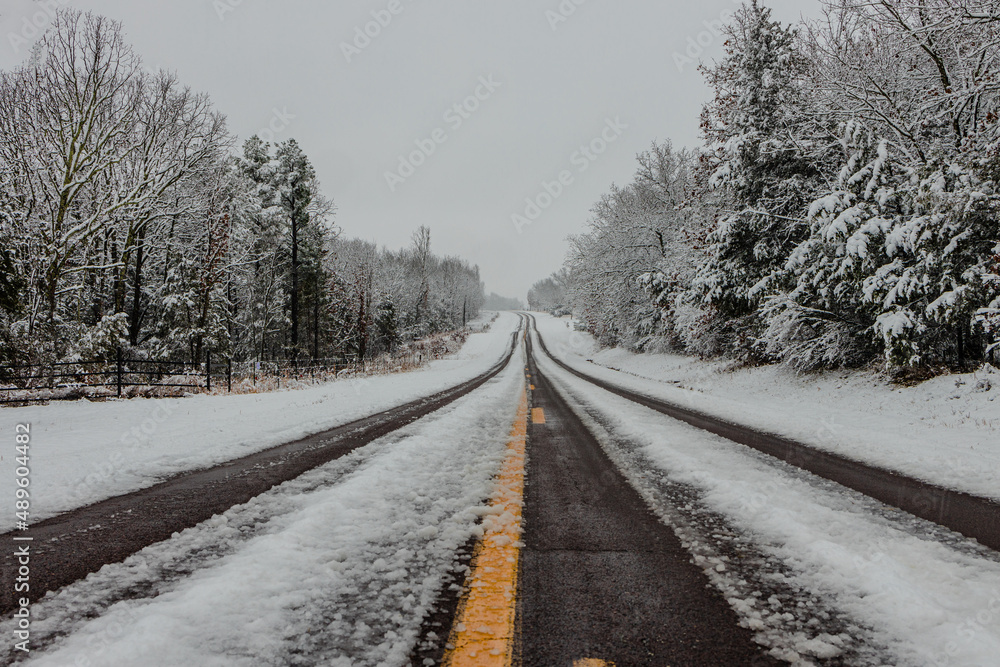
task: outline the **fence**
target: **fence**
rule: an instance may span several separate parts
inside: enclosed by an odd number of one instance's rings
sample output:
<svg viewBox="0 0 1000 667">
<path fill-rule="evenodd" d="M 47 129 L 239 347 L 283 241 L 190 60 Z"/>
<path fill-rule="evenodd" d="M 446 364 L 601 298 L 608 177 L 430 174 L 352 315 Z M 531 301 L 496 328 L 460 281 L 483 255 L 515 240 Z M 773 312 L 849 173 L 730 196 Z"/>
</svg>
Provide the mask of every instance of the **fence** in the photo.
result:
<svg viewBox="0 0 1000 667">
<path fill-rule="evenodd" d="M 470 328 L 439 334 L 405 344 L 393 352 L 374 358 L 359 359 L 350 357 L 273 361 L 234 361 L 227 358 L 215 362 L 209 353 L 202 363 L 127 358 L 120 349 L 114 359 L 0 366 L 0 405 L 64 400 L 122 397 L 133 387 L 152 389 L 184 389 L 192 391 L 219 391 L 224 383 L 226 391 L 243 393 L 279 389 L 293 381 L 299 384 L 325 382 L 345 374 L 378 374 L 410 369 L 458 350 L 467 338 Z M 489 330 L 488 322 L 481 330 Z"/>
<path fill-rule="evenodd" d="M 227 359 L 214 361 L 209 353 L 203 363 L 126 358 L 120 352 L 115 359 L 0 366 L 0 405 L 74 399 L 85 397 L 122 397 L 129 387 L 180 389 L 211 391 L 225 386 L 226 391 L 232 392 L 234 380 L 245 380 L 255 385 L 262 379 L 274 380 L 280 388 L 282 379 L 302 381 L 306 380 L 321 381 L 348 371 L 360 372 L 381 370 L 380 360 L 361 361 L 353 359 L 309 359 L 296 363 L 290 361 L 274 362 L 261 361 L 237 362 Z M 414 359 L 397 359 L 395 365 L 413 363 Z"/>
</svg>

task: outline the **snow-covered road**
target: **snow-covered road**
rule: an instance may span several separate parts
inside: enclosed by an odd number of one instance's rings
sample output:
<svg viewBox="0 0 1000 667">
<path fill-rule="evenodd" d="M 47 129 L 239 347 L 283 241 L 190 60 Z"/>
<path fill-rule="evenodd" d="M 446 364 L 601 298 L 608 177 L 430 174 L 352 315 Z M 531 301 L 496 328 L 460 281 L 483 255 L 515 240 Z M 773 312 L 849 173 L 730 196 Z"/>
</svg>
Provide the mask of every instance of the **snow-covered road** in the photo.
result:
<svg viewBox="0 0 1000 667">
<path fill-rule="evenodd" d="M 836 372 L 804 376 L 780 367 L 746 368 L 730 371 L 731 362 L 707 361 L 675 354 L 636 354 L 620 349 L 601 349 L 589 334 L 573 330 L 570 320 L 536 313 L 536 324 L 550 351 L 563 362 L 591 376 L 637 392 L 770 433 L 778 434 L 808 445 L 944 487 L 987 498 L 1000 499 L 1000 375 L 988 369 L 959 376 L 945 376 L 911 387 L 894 386 L 868 374 Z"/>
<path fill-rule="evenodd" d="M 484 386 L 428 416 L 136 554 L 49 595 L 32 606 L 32 665 L 336 665 L 406 665 L 435 601 L 455 569 L 460 548 L 482 532 L 478 522 L 490 510 L 483 504 L 493 493 L 525 378 L 520 347 L 508 367 Z M 1000 555 L 966 538 L 728 440 L 687 425 L 600 388 L 560 367 L 533 344 L 535 382 L 544 382 L 558 392 L 664 524 L 672 528 L 707 579 L 774 658 L 796 665 L 988 667 L 1000 656 Z M 465 368 L 487 366 L 500 357 L 518 321 L 512 314 L 498 323 Z M 550 350 L 568 342 L 565 324 L 554 320 L 539 328 Z M 552 572 L 552 581 L 574 581 L 575 572 Z M 5 620 L 0 631 L 10 635 L 15 623 Z M 430 637 L 447 637 L 447 622 Z M 621 594 L 649 594 L 642 586 Z M 583 492 L 601 495 L 601 486 Z"/>
<path fill-rule="evenodd" d="M 563 370 L 536 350 L 535 357 L 543 374 L 561 390 L 632 482 L 669 525 L 673 526 L 715 585 L 721 589 L 747 625 L 779 656 L 789 661 L 840 658 L 852 665 L 995 665 L 1000 651 L 1000 555 L 945 529 L 886 507 L 862 495 L 779 462 L 750 449 L 689 426 L 603 390 Z"/>
<path fill-rule="evenodd" d="M 523 381 L 519 351 L 504 372 L 479 390 L 405 428 L 226 512 L 46 597 L 33 607 L 34 619 L 32 665 L 343 665 L 403 664 L 412 649 L 424 614 L 432 603 L 458 549 L 473 534 L 494 486 L 493 478 L 503 458 Z M 7 620 L 0 629 L 9 636 L 13 626 Z M 505 339 L 515 322 L 505 318 Z"/>
<path fill-rule="evenodd" d="M 459 353 L 408 373 L 343 380 L 313 387 L 262 394 L 230 395 L 198 395 L 176 399 L 138 399 L 94 403 L 84 400 L 29 407 L 0 409 L 0 433 L 14 433 L 15 423 L 31 424 L 31 523 L 113 496 L 140 489 L 177 474 L 214 465 L 317 433 L 452 387 L 480 375 L 502 358 L 520 319 L 512 313 L 503 313 L 487 332 L 472 334 Z M 14 447 L 0 453 L 0 497 L 12 498 L 14 491 Z M 15 518 L 12 512 L 0 515 L 0 533 L 13 529 Z"/>
</svg>

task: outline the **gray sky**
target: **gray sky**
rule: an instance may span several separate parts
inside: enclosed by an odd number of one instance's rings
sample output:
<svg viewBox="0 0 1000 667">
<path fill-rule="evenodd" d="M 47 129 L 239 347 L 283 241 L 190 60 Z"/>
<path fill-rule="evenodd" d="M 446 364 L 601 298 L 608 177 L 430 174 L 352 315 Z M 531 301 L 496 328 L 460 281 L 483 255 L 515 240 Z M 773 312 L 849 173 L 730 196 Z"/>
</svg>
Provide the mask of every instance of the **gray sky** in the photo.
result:
<svg viewBox="0 0 1000 667">
<path fill-rule="evenodd" d="M 435 252 L 459 255 L 479 265 L 488 290 L 522 298 L 531 284 L 561 267 L 568 236 L 584 231 L 591 206 L 613 182 L 626 183 L 634 172 L 634 157 L 654 140 L 672 140 L 677 147 L 697 144 L 699 107 L 709 94 L 692 60 L 718 58 L 723 44 L 707 25 L 739 6 L 731 0 L 674 1 L 670 0 L 371 0 L 348 2 L 313 0 L 47 0 L 122 20 L 127 37 L 150 66 L 175 70 L 184 84 L 208 93 L 240 139 L 272 128 L 274 140 L 297 138 L 314 163 L 326 193 L 338 206 L 337 222 L 346 233 L 395 248 L 408 244 L 411 232 L 423 223 L 431 228 Z M 31 0 L 0 0 L 1 68 L 21 61 L 31 34 L 30 21 L 44 25 L 45 16 Z M 818 15 L 820 0 L 766 0 L 781 20 Z M 529 213 L 526 197 L 549 205 L 529 224 L 516 228 L 511 216 Z M 416 169 L 400 169 L 401 155 Z M 390 188 L 385 173 L 397 173 Z M 367 28 L 374 37 L 357 38 Z"/>
</svg>

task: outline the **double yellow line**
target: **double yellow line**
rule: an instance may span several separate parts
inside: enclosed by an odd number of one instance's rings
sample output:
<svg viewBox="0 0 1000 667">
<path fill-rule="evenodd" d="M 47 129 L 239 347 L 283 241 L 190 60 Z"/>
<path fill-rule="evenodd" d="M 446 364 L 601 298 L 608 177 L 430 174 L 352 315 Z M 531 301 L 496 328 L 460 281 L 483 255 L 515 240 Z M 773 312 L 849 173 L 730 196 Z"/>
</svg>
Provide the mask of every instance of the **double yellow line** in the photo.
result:
<svg viewBox="0 0 1000 667">
<path fill-rule="evenodd" d="M 491 502 L 490 511 L 484 519 L 484 538 L 476 545 L 472 572 L 468 579 L 469 594 L 461 602 L 442 665 L 446 667 L 505 667 L 511 664 L 513 654 L 518 566 L 521 541 L 521 512 L 524 488 L 528 403 L 526 390 L 522 390 L 517 416 L 511 430 L 507 453 L 498 481 L 498 488 Z"/>
<path fill-rule="evenodd" d="M 527 429 L 529 412 L 527 389 L 522 389 L 516 418 L 510 432 L 507 454 L 498 479 L 498 487 L 491 501 L 490 508 L 483 522 L 484 535 L 474 550 L 472 570 L 467 580 L 468 594 L 461 600 L 442 663 L 443 667 L 511 667 L 515 640 L 516 595 L 521 541 L 521 521 L 523 501 Z M 573 661 L 574 667 L 614 667 L 614 663 L 597 659 L 585 658 Z M 531 414 L 533 424 L 545 424 L 543 408 L 533 408 Z"/>
</svg>

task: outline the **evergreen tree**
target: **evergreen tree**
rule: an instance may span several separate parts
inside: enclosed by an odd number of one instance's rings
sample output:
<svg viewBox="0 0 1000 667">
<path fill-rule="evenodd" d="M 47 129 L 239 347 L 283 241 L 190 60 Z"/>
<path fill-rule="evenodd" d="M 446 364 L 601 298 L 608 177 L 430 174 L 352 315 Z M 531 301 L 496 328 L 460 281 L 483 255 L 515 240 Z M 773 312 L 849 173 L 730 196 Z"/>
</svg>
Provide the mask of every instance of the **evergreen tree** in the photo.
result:
<svg viewBox="0 0 1000 667">
<path fill-rule="evenodd" d="M 789 252 L 809 230 L 802 219 L 809 194 L 817 186 L 819 173 L 794 137 L 799 134 L 803 108 L 807 106 L 802 82 L 809 65 L 799 50 L 796 30 L 771 20 L 771 10 L 754 2 L 743 7 L 727 30 L 726 57 L 713 68 L 703 70 L 715 92 L 714 100 L 704 107 L 701 124 L 707 147 L 705 162 L 711 171 L 710 185 L 723 190 L 723 203 L 727 211 L 710 237 L 709 259 L 698 275 L 697 286 L 705 301 L 727 318 L 750 314 L 770 288 L 767 282 L 775 270 L 783 266 Z"/>
<path fill-rule="evenodd" d="M 285 213 L 289 230 L 288 241 L 290 252 L 289 298 L 290 305 L 290 340 L 289 345 L 290 355 L 294 362 L 298 357 L 300 341 L 299 337 L 301 320 L 300 306 L 301 302 L 300 280 L 302 258 L 300 254 L 300 243 L 311 220 L 310 206 L 318 189 L 315 172 L 309 160 L 295 140 L 291 139 L 278 146 L 276 156 L 279 166 L 276 178 L 279 202 Z"/>
<path fill-rule="evenodd" d="M 897 189 L 901 174 L 893 165 L 886 141 L 877 141 L 861 124 L 849 123 L 844 128 L 842 144 L 848 157 L 832 191 L 816 199 L 809 208 L 810 236 L 792 251 L 784 270 L 791 288 L 787 293 L 771 297 L 764 312 L 769 327 L 761 340 L 767 354 L 803 369 L 860 364 L 871 358 L 876 343 L 872 339 L 878 311 L 870 303 L 869 281 L 885 263 L 884 244 L 894 222 L 906 213 L 906 201 Z"/>
<path fill-rule="evenodd" d="M 390 301 L 383 301 L 377 308 L 375 317 L 376 337 L 376 343 L 379 351 L 386 352 L 392 351 L 400 342 L 399 322 L 397 317 L 395 305 Z"/>
</svg>

